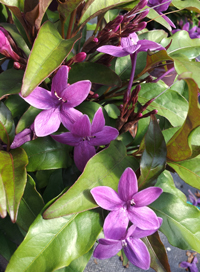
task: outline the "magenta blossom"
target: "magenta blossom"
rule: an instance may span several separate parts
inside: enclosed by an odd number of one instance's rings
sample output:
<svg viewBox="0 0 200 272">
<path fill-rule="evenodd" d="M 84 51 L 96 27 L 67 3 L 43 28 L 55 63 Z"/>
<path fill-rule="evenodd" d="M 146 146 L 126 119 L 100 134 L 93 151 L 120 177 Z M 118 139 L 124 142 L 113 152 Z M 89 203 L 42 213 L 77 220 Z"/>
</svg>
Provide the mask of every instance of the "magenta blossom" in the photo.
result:
<svg viewBox="0 0 200 272">
<path fill-rule="evenodd" d="M 10 34 L 2 27 L 0 27 L 0 53 L 4 55 L 9 58 L 11 58 L 16 61 L 19 61 L 20 58 L 19 55 L 14 52 L 7 37 Z"/>
<path fill-rule="evenodd" d="M 51 92 L 45 89 L 40 87 L 36 87 L 30 95 L 26 97 L 21 97 L 31 105 L 39 109 L 43 109 L 43 111 L 38 114 L 34 122 L 34 127 L 36 135 L 40 137 L 46 136 L 51 134 L 57 131 L 61 123 L 68 129 L 70 129 L 71 125 L 83 114 L 74 108 L 85 100 L 88 95 L 90 91 L 91 86 L 91 82 L 89 80 L 85 80 L 77 82 L 71 85 L 68 84 L 68 77 L 69 67 L 65 66 L 61 66 L 57 73 L 53 78 L 52 83 Z"/>
<path fill-rule="evenodd" d="M 71 127 L 70 132 L 63 133 L 60 135 L 53 135 L 52 138 L 59 142 L 69 145 L 74 146 L 74 161 L 77 167 L 82 172 L 88 160 L 94 155 L 95 155 L 96 151 L 94 146 L 107 145 L 119 135 L 118 130 L 114 128 L 109 126 L 105 126 L 105 121 L 102 110 L 100 107 L 95 114 L 91 125 L 88 115 L 82 115 Z"/>
<path fill-rule="evenodd" d="M 10 147 L 11 149 L 15 149 L 15 148 L 19 147 L 25 143 L 32 140 L 34 133 L 34 128 L 33 124 L 29 127 L 31 128 L 26 128 L 22 131 L 15 135 L 15 137 Z"/>
<path fill-rule="evenodd" d="M 119 181 L 118 190 L 118 194 L 111 188 L 106 186 L 102 186 L 96 187 L 91 190 L 91 193 L 95 200 L 98 205 L 104 209 L 111 211 L 106 218 L 104 224 L 104 228 L 107 233 L 115 231 L 116 233 L 120 233 L 124 231 L 128 226 L 129 220 L 136 226 L 141 229 L 146 230 L 154 230 L 158 229 L 160 225 L 159 220 L 154 211 L 147 207 L 146 206 L 150 204 L 156 200 L 160 195 L 162 193 L 162 189 L 157 187 L 150 187 L 138 192 L 138 187 L 137 178 L 134 172 L 131 168 L 126 168 L 121 177 Z"/>
<path fill-rule="evenodd" d="M 148 236 L 154 233 L 157 230 L 141 230 L 133 224 L 129 229 L 121 234 L 118 238 L 113 230 L 113 232 L 106 233 L 106 230 L 104 231 L 105 239 L 99 239 L 99 243 L 95 249 L 93 255 L 96 258 L 101 259 L 105 259 L 113 257 L 115 255 L 122 249 L 129 260 L 132 264 L 140 268 L 145 270 L 149 269 L 151 260 L 150 255 L 146 246 L 140 238 Z M 163 219 L 159 218 L 159 228 Z"/>
</svg>

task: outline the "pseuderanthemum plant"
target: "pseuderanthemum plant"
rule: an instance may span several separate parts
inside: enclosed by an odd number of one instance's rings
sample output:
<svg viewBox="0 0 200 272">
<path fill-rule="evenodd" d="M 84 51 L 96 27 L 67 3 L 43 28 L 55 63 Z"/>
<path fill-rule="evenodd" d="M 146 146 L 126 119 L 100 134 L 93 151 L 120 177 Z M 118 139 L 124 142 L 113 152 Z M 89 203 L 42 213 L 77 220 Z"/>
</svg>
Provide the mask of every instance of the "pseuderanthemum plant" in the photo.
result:
<svg viewBox="0 0 200 272">
<path fill-rule="evenodd" d="M 123 256 L 123 266 L 130 264 L 144 270 L 171 271 L 164 245 L 159 237 L 160 230 L 174 247 L 195 251 L 187 254 L 188 260 L 177 263 L 182 269 L 198 272 L 198 257 L 195 252 L 200 253 L 200 227 L 199 192 L 193 194 L 191 189 L 187 198 L 175 185 L 171 172 L 175 172 L 190 186 L 200 189 L 199 144 L 200 111 L 198 102 L 200 83 L 199 78 L 200 66 L 198 59 L 200 54 L 199 23 L 200 7 L 198 1 L 186 1 L 142 0 L 138 1 L 122 0 L 103 1 L 63 0 L 10 1 L 6 0 L 0 2 L 1 17 L 0 38 L 1 69 L 0 74 L 0 244 L 0 254 L 6 261 L 5 267 L 0 267 L 7 272 L 22 272 L 83 271 L 92 255 L 101 260 L 113 257 L 117 254 Z"/>
</svg>

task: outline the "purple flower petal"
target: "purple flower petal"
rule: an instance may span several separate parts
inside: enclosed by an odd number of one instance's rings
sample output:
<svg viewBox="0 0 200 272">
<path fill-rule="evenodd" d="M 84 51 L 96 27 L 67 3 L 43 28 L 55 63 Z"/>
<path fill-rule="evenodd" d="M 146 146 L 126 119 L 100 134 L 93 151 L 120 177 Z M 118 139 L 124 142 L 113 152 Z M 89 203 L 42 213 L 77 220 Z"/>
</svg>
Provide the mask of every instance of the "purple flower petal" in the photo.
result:
<svg viewBox="0 0 200 272">
<path fill-rule="evenodd" d="M 103 130 L 93 134 L 94 138 L 90 138 L 90 144 L 94 146 L 104 145 L 109 144 L 112 140 L 116 139 L 119 134 L 118 130 L 114 128 L 109 126 L 106 126 L 102 129 Z"/>
<path fill-rule="evenodd" d="M 29 128 L 27 128 L 25 129 L 16 135 L 10 147 L 11 149 L 15 149 L 15 148 L 19 147 L 25 143 L 32 140 L 32 135 L 33 133 L 31 129 Z"/>
<path fill-rule="evenodd" d="M 120 208 L 123 207 L 124 202 L 120 199 L 118 195 L 112 188 L 105 186 L 100 186 L 93 188 L 91 191 L 91 193 L 97 204 L 104 209 L 112 211 Z M 108 237 L 106 238 L 110 238 L 112 237 Z"/>
<path fill-rule="evenodd" d="M 99 52 L 105 53 L 116 57 L 123 57 L 128 55 L 130 54 L 121 47 L 123 46 L 115 46 L 109 45 L 105 45 L 103 46 L 102 46 L 98 48 L 97 49 L 98 53 Z"/>
<path fill-rule="evenodd" d="M 159 44 L 152 41 L 146 40 L 142 40 L 138 41 L 138 44 L 142 45 L 141 46 L 138 50 L 138 52 L 152 50 L 165 50 L 165 48 L 160 45 Z"/>
<path fill-rule="evenodd" d="M 57 131 L 59 127 L 61 122 L 60 119 L 60 114 L 58 110 L 58 109 L 53 108 L 53 109 L 46 110 L 39 113 L 35 119 L 34 124 L 34 128 L 35 132 L 38 137 L 43 137 L 51 134 Z"/>
<path fill-rule="evenodd" d="M 162 16 L 169 25 L 175 28 L 177 27 L 174 25 L 174 24 L 166 15 L 162 14 Z M 159 13 L 159 12 L 158 11 L 158 13 Z"/>
<path fill-rule="evenodd" d="M 132 54 L 138 50 L 141 46 L 142 45 L 138 44 L 139 39 L 136 33 L 133 33 L 128 36 L 129 37 L 123 38 L 121 40 L 121 45 L 123 49 L 127 52 L 129 53 L 127 54 Z"/>
<path fill-rule="evenodd" d="M 182 29 L 183 30 L 187 31 L 188 33 L 190 26 L 189 22 L 188 22 L 185 24 L 184 25 Z"/>
<path fill-rule="evenodd" d="M 73 125 L 71 128 L 71 133 L 80 137 L 85 138 L 90 136 L 91 134 L 91 124 L 88 116 L 86 115 L 82 115 Z"/>
<path fill-rule="evenodd" d="M 89 159 L 96 154 L 96 151 L 94 147 L 89 145 L 87 141 L 82 141 L 79 145 L 74 147 L 74 161 L 77 167 L 80 171 L 83 171 L 84 168 Z"/>
<path fill-rule="evenodd" d="M 95 114 L 92 122 L 91 129 L 91 133 L 93 136 L 95 132 L 96 133 L 100 131 L 104 128 L 105 124 L 105 119 L 103 113 L 102 108 L 99 108 Z"/>
<path fill-rule="evenodd" d="M 180 267 L 185 268 L 191 267 L 193 265 L 191 263 L 184 261 L 185 262 L 181 262 L 179 265 Z"/>
<path fill-rule="evenodd" d="M 55 76 L 54 76 L 52 80 L 51 93 L 52 97 L 56 98 L 58 95 L 58 97 L 62 97 L 62 93 L 68 86 L 68 77 L 69 67 L 64 65 L 60 67 L 60 68 L 57 72 Z M 57 96 L 55 94 L 56 92 Z"/>
<path fill-rule="evenodd" d="M 156 200 L 161 194 L 164 191 L 161 188 L 157 187 L 148 187 L 148 188 L 141 191 L 137 193 L 133 196 L 134 201 L 136 205 L 136 207 L 140 207 L 149 205 L 150 204 Z"/>
<path fill-rule="evenodd" d="M 120 179 L 118 187 L 118 192 L 119 196 L 123 201 L 127 202 L 127 201 L 132 199 L 132 196 L 138 191 L 138 187 L 137 178 L 134 172 L 131 168 L 126 168 L 126 169 L 123 173 Z"/>
<path fill-rule="evenodd" d="M 90 91 L 91 87 L 91 82 L 88 80 L 84 80 L 75 83 L 67 87 L 62 93 L 62 99 L 67 102 L 66 103 L 67 107 L 75 107 L 83 102 L 87 97 Z"/>
<path fill-rule="evenodd" d="M 20 95 L 23 99 L 31 105 L 35 107 L 35 108 L 42 109 L 48 109 L 55 108 L 58 104 L 59 103 L 58 99 L 54 99 L 51 95 L 51 92 L 47 91 L 47 90 L 40 87 L 36 87 L 32 92 L 31 94 L 26 97 L 25 98 Z"/>
<path fill-rule="evenodd" d="M 106 218 L 104 222 L 104 226 L 103 226 L 105 238 L 111 239 L 115 239 L 120 240 L 125 239 L 126 231 L 129 221 L 127 212 L 125 209 L 121 208 L 120 209 L 110 212 Z"/>
<path fill-rule="evenodd" d="M 154 211 L 147 207 L 137 207 L 131 206 L 128 208 L 128 212 L 129 220 L 135 225 L 139 228 L 145 230 L 149 230 L 149 229 L 153 230 L 157 230 L 160 226 L 160 224 L 158 218 L 154 212 Z"/>
<path fill-rule="evenodd" d="M 75 122 L 76 121 L 83 115 L 81 112 L 73 108 L 68 108 L 64 102 L 61 106 L 60 114 L 60 118 L 63 125 L 69 130 L 71 130 L 72 126 Z"/>
<path fill-rule="evenodd" d="M 110 258 L 116 255 L 122 248 L 121 241 L 115 241 L 107 239 L 101 239 L 100 238 L 99 243 L 95 249 L 93 255 L 96 258 L 101 259 L 105 259 Z"/>
<path fill-rule="evenodd" d="M 140 239 L 134 239 L 130 237 L 126 240 L 127 242 L 127 246 L 123 247 L 124 252 L 131 263 L 140 268 L 146 270 L 150 268 L 150 255 L 146 246 Z"/>
<path fill-rule="evenodd" d="M 81 140 L 83 139 L 78 136 L 74 135 L 70 132 L 65 132 L 67 133 L 63 133 L 59 135 L 51 135 L 52 138 L 57 141 L 61 143 L 66 144 L 71 146 L 75 146 L 79 144 Z"/>
</svg>

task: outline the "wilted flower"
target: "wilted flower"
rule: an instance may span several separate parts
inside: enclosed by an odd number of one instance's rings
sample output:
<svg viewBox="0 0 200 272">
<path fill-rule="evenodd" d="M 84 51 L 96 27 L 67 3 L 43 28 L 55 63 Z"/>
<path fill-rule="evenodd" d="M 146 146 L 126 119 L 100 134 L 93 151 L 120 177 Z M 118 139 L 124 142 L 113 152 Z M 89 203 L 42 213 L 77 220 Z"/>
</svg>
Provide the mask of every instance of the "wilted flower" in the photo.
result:
<svg viewBox="0 0 200 272">
<path fill-rule="evenodd" d="M 95 155 L 96 151 L 94 146 L 104 145 L 108 144 L 118 136 L 118 130 L 114 128 L 109 126 L 105 126 L 105 121 L 102 110 L 100 107 L 95 114 L 91 125 L 88 115 L 82 115 L 71 127 L 70 132 L 63 133 L 59 135 L 52 135 L 52 138 L 59 142 L 69 145 L 74 146 L 74 161 L 77 167 L 82 172 L 88 160 L 94 155 Z"/>
<path fill-rule="evenodd" d="M 141 229 L 146 230 L 157 230 L 160 225 L 159 220 L 154 211 L 147 207 L 146 206 L 150 204 L 156 200 L 160 195 L 162 193 L 162 189 L 157 187 L 150 187 L 138 192 L 138 187 L 137 178 L 134 172 L 131 168 L 126 168 L 121 177 L 119 181 L 118 190 L 118 194 L 111 188 L 106 186 L 102 186 L 96 187 L 91 190 L 91 193 L 95 200 L 98 205 L 104 209 L 111 211 L 106 218 L 104 224 L 104 229 L 109 237 L 110 236 L 109 231 L 115 231 L 118 236 L 128 227 L 129 220 L 136 226 Z"/>
<path fill-rule="evenodd" d="M 181 268 L 185 268 L 187 270 L 189 269 L 190 272 L 197 272 L 199 271 L 196 265 L 198 261 L 197 257 L 195 256 L 192 261 L 190 264 L 190 262 L 186 262 L 186 261 L 180 263 L 179 265 Z"/>
<path fill-rule="evenodd" d="M 38 114 L 34 122 L 34 127 L 36 135 L 40 137 L 49 135 L 57 131 L 59 127 L 61 122 L 68 129 L 70 129 L 71 125 L 83 114 L 74 108 L 75 107 L 85 100 L 89 93 L 91 87 L 91 83 L 89 80 L 85 80 L 77 82 L 71 85 L 68 84 L 68 77 L 69 67 L 65 66 L 61 66 L 57 73 L 53 78 L 52 82 L 51 93 L 45 89 L 40 87 L 36 87 L 30 95 L 26 97 L 21 97 L 31 105 L 39 109 L 43 109 L 43 111 Z"/>
</svg>

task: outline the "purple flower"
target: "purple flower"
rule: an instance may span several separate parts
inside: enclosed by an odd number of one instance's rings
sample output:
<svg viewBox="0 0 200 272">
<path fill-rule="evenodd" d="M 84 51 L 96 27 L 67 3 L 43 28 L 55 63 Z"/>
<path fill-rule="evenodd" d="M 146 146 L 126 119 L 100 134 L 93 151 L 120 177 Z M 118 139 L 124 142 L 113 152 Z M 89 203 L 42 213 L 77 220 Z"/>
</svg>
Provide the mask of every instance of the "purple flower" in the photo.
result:
<svg viewBox="0 0 200 272">
<path fill-rule="evenodd" d="M 39 109 L 43 109 L 43 111 L 38 114 L 34 122 L 34 127 L 36 135 L 40 137 L 46 136 L 51 134 L 58 130 L 61 122 L 68 129 L 70 129 L 71 125 L 83 114 L 74 108 L 85 100 L 89 93 L 91 87 L 91 83 L 89 80 L 85 80 L 77 82 L 71 85 L 68 84 L 68 77 L 69 67 L 65 66 L 61 66 L 57 73 L 53 78 L 52 83 L 51 92 L 45 89 L 40 87 L 36 87 L 30 95 L 26 97 L 21 97 L 31 105 Z"/>
<path fill-rule="evenodd" d="M 189 269 L 190 272 L 197 272 L 199 271 L 196 265 L 196 264 L 198 261 L 196 256 L 195 256 L 192 261 L 192 263 L 188 262 L 185 261 L 180 263 L 179 266 L 182 268 Z"/>
<path fill-rule="evenodd" d="M 31 128 L 27 128 L 20 132 L 21 133 L 16 134 L 14 139 L 10 147 L 11 149 L 15 149 L 15 148 L 19 147 L 25 143 L 32 140 L 34 133 L 34 131 L 33 124 L 29 127 Z"/>
<path fill-rule="evenodd" d="M 9 36 L 9 33 L 2 27 L 0 27 L 0 53 L 4 55 L 9 58 L 11 58 L 16 61 L 19 61 L 20 57 L 14 52 L 7 37 Z"/>
<path fill-rule="evenodd" d="M 134 225 L 141 229 L 146 230 L 154 230 L 158 229 L 160 225 L 159 220 L 154 211 L 147 207 L 146 206 L 155 201 L 159 197 L 162 192 L 162 189 L 157 187 L 150 187 L 138 192 L 138 187 L 137 178 L 134 172 L 131 168 L 126 168 L 121 177 L 119 181 L 118 190 L 118 194 L 111 188 L 106 186 L 102 186 L 96 187 L 91 190 L 91 193 L 95 200 L 98 205 L 104 209 L 111 211 L 105 220 L 104 224 L 104 228 L 108 236 L 110 236 L 109 232 L 115 231 L 117 236 L 126 229 L 130 220 Z"/>
<path fill-rule="evenodd" d="M 193 204 L 191 205 L 198 206 L 200 203 L 200 199 L 195 196 L 190 190 L 188 190 L 189 194 L 188 196 L 190 200 L 190 202 Z"/>
<path fill-rule="evenodd" d="M 131 263 L 136 266 L 140 268 L 145 270 L 149 269 L 150 265 L 150 255 L 146 246 L 140 238 L 148 236 L 154 233 L 157 230 L 142 230 L 138 228 L 133 224 L 128 230 L 120 234 L 122 235 L 117 237 L 115 231 L 107 233 L 105 229 L 104 231 L 105 239 L 99 239 L 99 243 L 95 249 L 93 255 L 95 258 L 102 259 L 106 259 L 112 257 L 118 253 L 122 249 Z M 163 219 L 159 218 L 159 228 Z"/>
<path fill-rule="evenodd" d="M 172 1 L 173 0 L 149 0 L 148 2 L 148 6 L 154 8 L 154 10 L 156 10 L 158 14 L 160 14 L 165 20 L 170 25 L 175 28 L 176 28 L 176 27 L 172 21 L 165 15 L 162 12 L 167 10 L 169 6 Z"/>
<path fill-rule="evenodd" d="M 52 138 L 59 142 L 69 145 L 74 146 L 74 161 L 77 167 L 82 172 L 88 160 L 94 155 L 95 155 L 96 151 L 94 146 L 105 145 L 109 144 L 113 140 L 119 135 L 118 130 L 114 128 L 109 126 L 105 126 L 105 121 L 102 110 L 100 107 L 95 114 L 91 125 L 88 115 L 82 115 L 71 127 L 70 132 L 63 133 L 60 135 L 52 135 Z"/>
<path fill-rule="evenodd" d="M 196 26 L 195 26 L 190 29 L 190 24 L 188 21 L 187 23 L 183 25 L 182 30 L 183 30 L 187 31 L 191 39 L 200 38 L 200 28 Z M 173 34 L 181 30 L 182 29 L 175 29 L 177 30 L 172 30 L 172 34 Z"/>
</svg>

